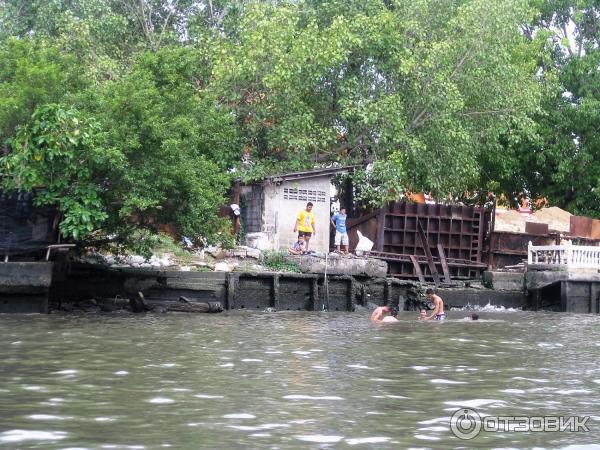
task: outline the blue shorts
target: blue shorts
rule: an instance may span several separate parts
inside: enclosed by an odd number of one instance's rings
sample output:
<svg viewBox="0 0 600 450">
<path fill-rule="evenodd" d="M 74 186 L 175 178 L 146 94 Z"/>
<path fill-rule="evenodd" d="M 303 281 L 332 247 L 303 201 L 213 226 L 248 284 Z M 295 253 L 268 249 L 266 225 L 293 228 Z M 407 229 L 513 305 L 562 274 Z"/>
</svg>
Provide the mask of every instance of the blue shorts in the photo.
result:
<svg viewBox="0 0 600 450">
<path fill-rule="evenodd" d="M 442 314 L 436 314 L 435 319 L 435 320 L 440 321 L 445 320 L 445 313 L 440 313 Z"/>
</svg>

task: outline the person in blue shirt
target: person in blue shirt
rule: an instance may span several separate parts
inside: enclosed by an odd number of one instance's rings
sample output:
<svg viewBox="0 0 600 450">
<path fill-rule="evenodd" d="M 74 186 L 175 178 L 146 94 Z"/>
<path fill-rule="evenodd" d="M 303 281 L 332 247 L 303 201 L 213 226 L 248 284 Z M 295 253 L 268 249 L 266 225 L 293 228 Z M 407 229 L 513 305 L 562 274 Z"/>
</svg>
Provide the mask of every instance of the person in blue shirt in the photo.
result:
<svg viewBox="0 0 600 450">
<path fill-rule="evenodd" d="M 335 227 L 336 231 L 335 236 L 335 241 L 336 251 L 340 254 L 340 245 L 342 248 L 341 254 L 348 254 L 348 248 L 349 240 L 346 228 L 346 221 L 347 217 L 345 208 L 341 207 L 339 212 L 337 212 L 332 216 L 331 220 L 331 224 Z"/>
</svg>

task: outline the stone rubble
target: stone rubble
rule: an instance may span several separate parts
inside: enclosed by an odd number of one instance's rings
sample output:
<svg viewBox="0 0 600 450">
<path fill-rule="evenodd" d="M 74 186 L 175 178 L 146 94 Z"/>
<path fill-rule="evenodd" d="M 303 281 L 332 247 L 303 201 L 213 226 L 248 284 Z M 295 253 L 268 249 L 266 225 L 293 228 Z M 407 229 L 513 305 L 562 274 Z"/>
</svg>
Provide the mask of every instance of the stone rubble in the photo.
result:
<svg viewBox="0 0 600 450">
<path fill-rule="evenodd" d="M 115 268 L 168 269 L 184 272 L 210 270 L 217 272 L 267 272 L 273 270 L 260 265 L 261 250 L 245 246 L 239 246 L 231 250 L 225 250 L 214 247 L 207 247 L 201 254 L 195 253 L 193 261 L 188 261 L 184 264 L 179 264 L 173 259 L 173 255 L 154 255 L 147 259 L 139 255 L 118 256 L 95 253 L 91 253 L 81 258 L 81 262 L 106 265 Z M 288 260 L 294 262 L 303 273 L 324 273 L 327 256 L 327 272 L 332 275 L 385 276 L 387 265 L 384 261 L 375 259 L 360 257 L 351 254 L 343 255 L 334 252 L 327 254 L 316 252 L 310 255 L 292 256 L 285 256 Z M 210 255 L 215 259 L 204 260 L 205 253 Z"/>
<path fill-rule="evenodd" d="M 226 262 L 217 262 L 214 267 L 214 271 L 219 272 L 232 272 L 236 266 L 236 265 L 231 264 Z"/>
<path fill-rule="evenodd" d="M 91 253 L 80 258 L 80 261 L 87 263 L 98 263 L 118 268 L 134 267 L 137 268 L 157 268 L 174 266 L 175 264 L 168 255 L 157 256 L 153 255 L 151 258 L 147 259 L 142 256 L 138 255 L 117 256 L 111 255 L 105 255 L 98 253 Z"/>
</svg>

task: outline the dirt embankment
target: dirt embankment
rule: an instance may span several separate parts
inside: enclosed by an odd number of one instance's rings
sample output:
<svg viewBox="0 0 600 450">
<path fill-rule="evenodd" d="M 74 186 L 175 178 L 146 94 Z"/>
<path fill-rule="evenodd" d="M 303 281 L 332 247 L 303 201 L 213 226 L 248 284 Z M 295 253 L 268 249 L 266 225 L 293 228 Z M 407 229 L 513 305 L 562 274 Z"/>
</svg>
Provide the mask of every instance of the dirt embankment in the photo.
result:
<svg viewBox="0 0 600 450">
<path fill-rule="evenodd" d="M 511 210 L 506 212 L 501 212 L 497 209 L 494 227 L 495 231 L 499 231 L 520 233 L 524 233 L 526 228 L 526 222 L 542 223 L 547 224 L 549 231 L 557 231 L 563 233 L 569 233 L 570 229 L 570 224 L 571 214 L 557 207 L 550 207 L 541 209 L 529 215 L 523 214 L 515 210 Z"/>
</svg>

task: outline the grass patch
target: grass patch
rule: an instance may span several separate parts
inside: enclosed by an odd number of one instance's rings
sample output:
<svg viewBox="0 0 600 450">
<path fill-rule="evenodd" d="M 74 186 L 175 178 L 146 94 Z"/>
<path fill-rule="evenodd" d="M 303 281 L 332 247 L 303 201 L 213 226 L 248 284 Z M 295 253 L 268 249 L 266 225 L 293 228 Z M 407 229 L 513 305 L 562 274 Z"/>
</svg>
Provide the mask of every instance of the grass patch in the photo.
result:
<svg viewBox="0 0 600 450">
<path fill-rule="evenodd" d="M 294 262 L 287 260 L 287 251 L 263 251 L 261 254 L 260 263 L 265 267 L 273 271 L 283 271 L 287 272 L 300 273 L 301 271 L 298 265 Z"/>
<path fill-rule="evenodd" d="M 157 255 L 162 254 L 168 254 L 173 256 L 173 260 L 180 265 L 189 265 L 194 261 L 195 257 L 191 252 L 184 248 L 170 236 L 166 234 L 160 233 L 154 238 L 155 242 L 152 249 L 153 254 Z"/>
</svg>

